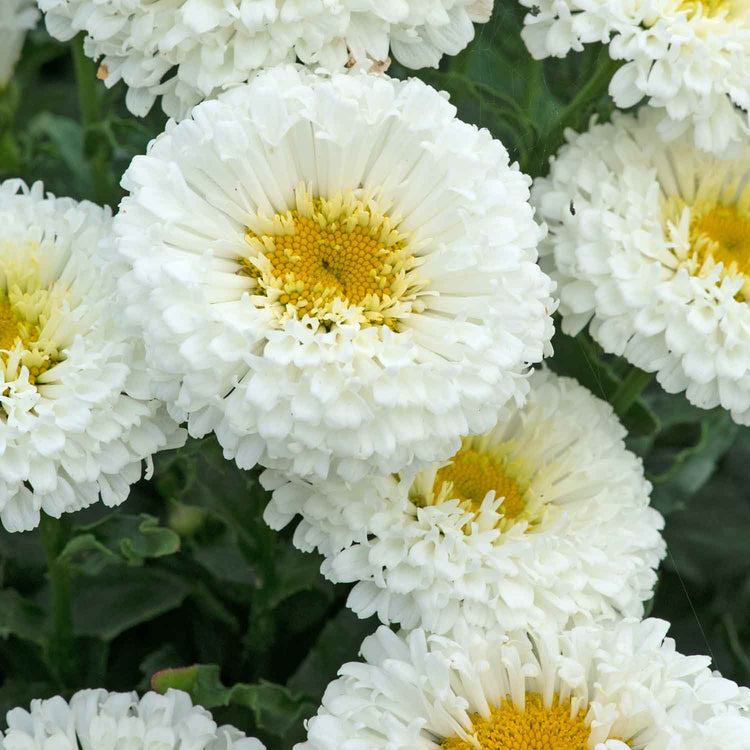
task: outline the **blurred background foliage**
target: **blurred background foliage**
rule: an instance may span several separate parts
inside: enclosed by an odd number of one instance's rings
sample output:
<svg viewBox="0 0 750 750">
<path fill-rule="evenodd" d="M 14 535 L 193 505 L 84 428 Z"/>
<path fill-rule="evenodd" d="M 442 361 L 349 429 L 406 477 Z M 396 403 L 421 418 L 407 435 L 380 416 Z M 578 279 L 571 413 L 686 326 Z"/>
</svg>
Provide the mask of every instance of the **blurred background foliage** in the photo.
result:
<svg viewBox="0 0 750 750">
<path fill-rule="evenodd" d="M 112 690 L 182 687 L 225 720 L 263 739 L 271 750 L 286 748 L 303 737 L 302 719 L 315 711 L 324 690 L 342 662 L 356 658 L 360 642 L 378 623 L 359 620 L 344 607 L 349 587 L 328 584 L 319 574 L 320 558 L 294 549 L 291 529 L 275 534 L 261 520 L 267 499 L 255 472 L 239 472 L 210 437 L 157 457 L 154 479 L 136 484 L 128 502 L 116 511 L 97 506 L 26 534 L 0 533 L 0 714 L 31 699 L 100 685 Z M 718 670 L 743 684 L 750 684 L 750 432 L 733 424 L 725 412 L 695 410 L 681 395 L 669 396 L 652 382 L 638 400 L 619 409 L 630 432 L 629 446 L 642 457 L 653 485 L 653 504 L 665 515 L 668 552 L 650 613 L 672 621 L 672 635 L 685 653 L 710 653 Z M 127 114 L 122 84 L 108 90 L 95 80 L 96 64 L 81 56 L 80 41 L 64 45 L 49 38 L 42 25 L 29 36 L 12 86 L 0 95 L 0 179 L 42 180 L 52 193 L 117 205 L 123 193 L 118 181 L 131 158 L 165 127 L 158 105 L 143 121 Z M 543 175 L 566 127 L 584 128 L 593 114 L 605 120 L 613 107 L 605 89 L 613 64 L 596 44 L 563 60 L 532 61 L 519 37 L 522 11 L 515 0 L 496 0 L 492 22 L 477 28 L 477 38 L 464 53 L 418 76 L 450 94 L 461 118 L 492 130 L 531 176 Z M 630 372 L 626 363 L 604 355 L 585 333 L 573 339 L 557 333 L 551 368 L 576 378 L 600 397 L 613 399 Z M 73 601 L 72 622 L 54 591 L 69 591 Z M 394 64 L 389 73 L 403 78 L 408 73 Z"/>
</svg>

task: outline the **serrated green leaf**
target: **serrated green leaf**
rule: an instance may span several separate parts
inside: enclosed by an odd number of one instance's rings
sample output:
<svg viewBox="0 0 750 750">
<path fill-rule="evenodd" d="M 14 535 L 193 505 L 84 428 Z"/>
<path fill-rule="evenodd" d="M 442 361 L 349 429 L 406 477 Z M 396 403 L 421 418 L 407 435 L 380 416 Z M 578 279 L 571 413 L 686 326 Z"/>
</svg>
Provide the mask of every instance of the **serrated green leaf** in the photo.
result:
<svg viewBox="0 0 750 750">
<path fill-rule="evenodd" d="M 108 565 L 124 563 L 130 565 L 142 565 L 145 560 L 173 554 L 179 550 L 180 544 L 179 536 L 170 529 L 159 526 L 158 519 L 146 514 L 132 516 L 116 512 L 90 525 L 75 527 L 73 536 L 61 553 L 61 557 L 87 575 L 95 575 Z"/>
<path fill-rule="evenodd" d="M 163 670 L 152 677 L 152 689 L 162 693 L 171 688 L 182 690 L 189 693 L 195 702 L 209 709 L 234 704 L 244 706 L 253 712 L 257 726 L 278 737 L 282 737 L 305 717 L 314 712 L 317 705 L 307 697 L 296 697 L 284 686 L 264 681 L 254 684 L 246 684 L 240 683 L 228 688 L 223 685 L 220 678 L 220 668 L 216 665 L 194 665 L 190 667 Z"/>
</svg>

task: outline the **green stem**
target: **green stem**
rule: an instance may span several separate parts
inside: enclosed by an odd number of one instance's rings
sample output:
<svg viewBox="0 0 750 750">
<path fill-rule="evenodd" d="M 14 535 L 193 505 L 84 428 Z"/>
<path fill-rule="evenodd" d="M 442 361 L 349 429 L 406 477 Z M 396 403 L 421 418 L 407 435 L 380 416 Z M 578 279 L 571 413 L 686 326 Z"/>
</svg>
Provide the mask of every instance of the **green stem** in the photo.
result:
<svg viewBox="0 0 750 750">
<path fill-rule="evenodd" d="M 583 125 L 582 118 L 587 115 L 590 105 L 606 93 L 612 77 L 618 68 L 622 65 L 622 61 L 611 59 L 606 48 L 602 53 L 603 60 L 593 75 L 561 112 L 545 135 L 540 139 L 529 158 L 529 163 L 536 173 L 542 173 L 550 156 L 554 154 L 564 141 L 564 132 L 568 127 L 578 128 Z"/>
<path fill-rule="evenodd" d="M 59 557 L 69 538 L 70 530 L 70 522 L 65 518 L 58 520 L 43 513 L 40 524 L 41 537 L 47 560 L 50 586 L 53 633 L 48 648 L 48 658 L 62 686 L 71 686 L 75 680 L 75 669 L 72 606 L 72 577 L 70 569 Z"/>
<path fill-rule="evenodd" d="M 94 199 L 100 203 L 112 203 L 113 191 L 109 175 L 108 155 L 101 146 L 95 146 L 92 152 L 88 147 L 87 137 L 91 130 L 101 123 L 102 119 L 100 104 L 99 83 L 96 76 L 97 68 L 96 63 L 84 54 L 83 46 L 84 34 L 80 33 L 72 42 L 72 52 L 78 95 L 80 113 L 84 136 L 84 149 L 87 155 L 94 192 Z"/>
<path fill-rule="evenodd" d="M 636 367 L 632 367 L 627 376 L 623 379 L 610 400 L 610 402 L 616 414 L 622 419 L 634 402 L 653 378 L 654 374 L 645 372 Z"/>
</svg>

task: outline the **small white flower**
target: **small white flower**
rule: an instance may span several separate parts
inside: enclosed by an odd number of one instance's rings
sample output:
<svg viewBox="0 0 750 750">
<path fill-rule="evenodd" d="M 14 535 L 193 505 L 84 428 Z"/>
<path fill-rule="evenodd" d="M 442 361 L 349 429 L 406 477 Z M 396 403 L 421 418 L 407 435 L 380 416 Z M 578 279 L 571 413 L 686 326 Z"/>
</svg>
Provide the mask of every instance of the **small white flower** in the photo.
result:
<svg viewBox="0 0 750 750">
<path fill-rule="evenodd" d="M 663 110 L 657 129 L 665 139 L 672 139 L 691 129 L 696 146 L 717 153 L 744 141 L 748 132 L 750 101 L 750 2 L 746 0 L 538 0 L 519 0 L 533 11 L 524 18 L 523 38 L 533 57 L 564 56 L 571 50 L 579 51 L 588 42 L 608 42 L 611 59 L 626 61 L 612 78 L 609 91 L 619 107 L 628 108 L 647 96 L 649 105 Z"/>
<path fill-rule="evenodd" d="M 502 630 L 553 623 L 564 626 L 572 619 L 615 619 L 625 615 L 640 616 L 656 580 L 655 569 L 665 552 L 661 514 L 649 507 L 650 484 L 644 479 L 641 461 L 623 447 L 625 431 L 608 406 L 572 380 L 541 370 L 531 377 L 532 390 L 525 407 L 499 423 L 487 435 L 465 439 L 461 450 L 447 463 L 433 465 L 414 477 L 367 477 L 352 486 L 342 482 L 288 483 L 271 471 L 263 476 L 265 485 L 277 488 L 264 516 L 274 528 L 282 527 L 297 513 L 303 515 L 294 542 L 303 549 L 317 548 L 327 557 L 321 569 L 333 582 L 357 582 L 347 604 L 363 618 L 377 612 L 382 622 L 399 622 L 405 627 L 421 626 L 435 633 L 446 633 L 461 615 L 474 625 Z"/>
<path fill-rule="evenodd" d="M 189 695 L 181 691 L 170 689 L 164 695 L 149 691 L 140 698 L 135 692 L 125 693 L 108 692 L 103 689 L 89 689 L 76 692 L 68 702 L 60 696 L 31 702 L 30 711 L 19 707 L 7 712 L 7 732 L 0 731 L 0 750 L 47 750 L 51 748 L 95 750 L 264 750 L 264 744 L 229 725 L 218 726 L 208 711 L 198 705 L 194 706 Z"/>
<path fill-rule="evenodd" d="M 159 95 L 166 113 L 181 120 L 193 105 L 249 78 L 255 70 L 296 61 L 336 72 L 351 67 L 382 70 L 389 64 L 389 47 L 396 60 L 409 68 L 436 67 L 443 54 L 456 55 L 474 38 L 474 24 L 488 21 L 494 0 L 273 0 L 57 0 L 38 0 L 51 35 L 66 41 L 80 31 L 86 31 L 85 54 L 102 62 L 98 75 L 110 87 L 122 79 L 128 85 L 127 106 L 136 115 L 145 116 Z"/>
<path fill-rule="evenodd" d="M 123 268 L 111 245 L 111 213 L 91 203 L 44 196 L 41 182 L 29 189 L 18 179 L 0 184 L 0 521 L 10 531 L 27 530 L 39 524 L 40 508 L 53 517 L 88 506 L 100 498 L 109 507 L 125 501 L 131 484 L 141 477 L 142 462 L 158 450 L 184 443 L 184 436 L 159 403 L 151 399 L 143 370 L 143 354 L 118 323 L 123 314 L 116 304 L 116 281 Z"/>
<path fill-rule="evenodd" d="M 612 124 L 594 125 L 584 134 L 568 133 L 568 141 L 552 165 L 550 176 L 535 183 L 534 199 L 551 230 L 542 252 L 551 254 L 557 269 L 563 330 L 573 336 L 591 320 L 590 333 L 606 352 L 621 355 L 646 372 L 656 372 L 659 383 L 670 393 L 685 391 L 689 401 L 700 408 L 725 407 L 740 424 L 750 424 L 750 146 L 746 141 L 733 158 L 722 160 L 695 148 L 689 133 L 665 145 L 657 132 L 658 113 L 644 107 L 637 118 L 615 115 Z"/>
<path fill-rule="evenodd" d="M 0 92 L 8 85 L 21 52 L 27 32 L 35 26 L 40 15 L 34 0 L 1 0 L 0 5 Z"/>
<path fill-rule="evenodd" d="M 383 625 L 362 643 L 363 663 L 346 663 L 339 671 L 340 678 L 329 684 L 317 714 L 307 722 L 308 740 L 295 746 L 295 750 L 337 750 L 341 748 L 451 750 L 664 750 L 750 750 L 750 691 L 708 669 L 710 658 L 678 654 L 672 639 L 664 639 L 669 623 L 653 619 L 640 622 L 629 618 L 608 629 L 585 625 L 559 634 L 550 629 L 536 632 L 514 631 L 507 634 L 486 634 L 459 626 L 451 637 L 429 635 L 420 629 L 397 635 Z"/>
<path fill-rule="evenodd" d="M 541 360 L 551 338 L 551 282 L 536 265 L 536 245 L 542 235 L 527 201 L 530 181 L 488 132 L 458 121 L 446 98 L 416 79 L 405 83 L 364 73 L 321 77 L 288 65 L 260 75 L 252 82 L 196 107 L 191 116 L 153 141 L 147 155 L 135 158 L 122 182 L 130 192 L 114 222 L 120 250 L 134 268 L 122 282 L 131 317 L 143 330 L 152 377 L 177 418 L 188 416 L 190 433 L 198 436 L 214 430 L 227 455 L 245 469 L 258 462 L 301 475 L 336 475 L 355 481 L 373 470 L 387 474 L 411 462 L 441 460 L 457 450 L 460 435 L 487 431 L 508 399 L 522 401 L 528 389 L 527 364 Z"/>
</svg>

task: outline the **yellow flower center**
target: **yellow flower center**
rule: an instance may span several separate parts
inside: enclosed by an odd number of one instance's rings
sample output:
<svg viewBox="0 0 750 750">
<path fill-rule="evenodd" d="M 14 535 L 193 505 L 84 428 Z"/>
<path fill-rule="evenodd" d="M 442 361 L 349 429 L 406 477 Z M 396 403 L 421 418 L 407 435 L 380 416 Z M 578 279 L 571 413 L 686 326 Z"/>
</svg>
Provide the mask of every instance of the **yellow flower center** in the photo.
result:
<svg viewBox="0 0 750 750">
<path fill-rule="evenodd" d="M 524 458 L 514 441 L 494 442 L 493 432 L 483 436 L 471 436 L 463 439 L 461 448 L 446 465 L 427 469 L 416 475 L 409 489 L 409 497 L 414 506 L 421 508 L 458 500 L 458 507 L 467 514 L 462 520 L 464 533 L 472 534 L 475 522 L 481 530 L 497 529 L 503 533 L 518 523 L 525 523 L 524 533 L 539 527 L 550 510 L 544 494 L 535 484 L 540 481 L 541 488 L 545 486 L 545 469 Z M 493 501 L 484 504 L 485 498 L 494 491 Z M 495 542 L 502 543 L 504 538 L 502 533 Z"/>
<path fill-rule="evenodd" d="M 680 266 L 685 268 L 690 274 L 699 278 L 705 278 L 716 271 L 716 265 L 721 264 L 718 277 L 739 280 L 742 285 L 736 295 L 738 301 L 750 301 L 750 190 L 745 189 L 737 200 L 731 185 L 725 192 L 721 201 L 697 201 L 688 205 L 678 196 L 673 196 L 665 201 L 662 207 L 665 235 L 672 245 L 672 250 Z"/>
<path fill-rule="evenodd" d="M 296 207 L 284 214 L 277 214 L 271 219 L 256 217 L 255 226 L 247 228 L 246 239 L 252 251 L 248 256 L 239 258 L 240 272 L 257 280 L 257 292 L 281 306 L 284 318 L 308 316 L 319 320 L 327 327 L 337 322 L 358 322 L 361 326 L 384 325 L 396 329 L 399 314 L 405 311 L 400 303 L 414 300 L 424 284 L 413 279 L 410 273 L 419 263 L 409 251 L 407 237 L 398 231 L 395 222 L 371 200 L 365 201 L 350 191 L 330 199 L 314 197 L 301 185 L 296 192 Z"/>
<path fill-rule="evenodd" d="M 492 707 L 488 719 L 476 713 L 470 717 L 473 725 L 474 742 L 456 737 L 445 738 L 441 744 L 443 750 L 510 750 L 587 750 L 590 728 L 585 724 L 586 709 L 571 715 L 570 701 L 560 701 L 559 696 L 555 695 L 551 706 L 545 706 L 539 693 L 527 693 L 525 697 L 525 708 L 520 710 L 510 699 L 503 700 L 499 707 Z"/>
<path fill-rule="evenodd" d="M 0 298 L 0 367 L 5 373 L 5 380 L 15 380 L 20 374 L 21 367 L 26 366 L 29 371 L 29 383 L 35 384 L 37 378 L 57 362 L 56 351 L 40 342 L 43 320 L 28 320 L 10 300 Z M 22 296 L 19 300 L 22 308 L 24 300 Z"/>
<path fill-rule="evenodd" d="M 747 14 L 750 7 L 748 0 L 677 0 L 676 7 L 677 11 L 687 11 L 688 18 L 695 16 L 700 12 L 703 17 L 709 19 L 725 18 L 729 22 L 740 20 Z"/>
<path fill-rule="evenodd" d="M 438 496 L 444 483 L 452 483 L 452 488 L 449 492 L 451 498 L 457 498 L 470 505 L 474 511 L 478 510 L 487 493 L 494 490 L 496 497 L 505 497 L 501 507 L 505 518 L 516 518 L 525 509 L 525 501 L 523 493 L 515 479 L 509 475 L 506 462 L 498 455 L 469 448 L 463 448 L 452 458 L 450 463 L 438 470 L 432 491 Z"/>
<path fill-rule="evenodd" d="M 0 353 L 9 350 L 19 336 L 19 326 L 9 302 L 6 300 L 0 300 Z"/>
<path fill-rule="evenodd" d="M 701 261 L 711 256 L 716 263 L 721 262 L 725 270 L 733 275 L 739 274 L 750 278 L 750 216 L 739 213 L 735 207 L 719 205 L 704 214 L 694 211 L 691 222 L 690 233 L 693 246 L 698 254 L 703 256 Z"/>
</svg>

